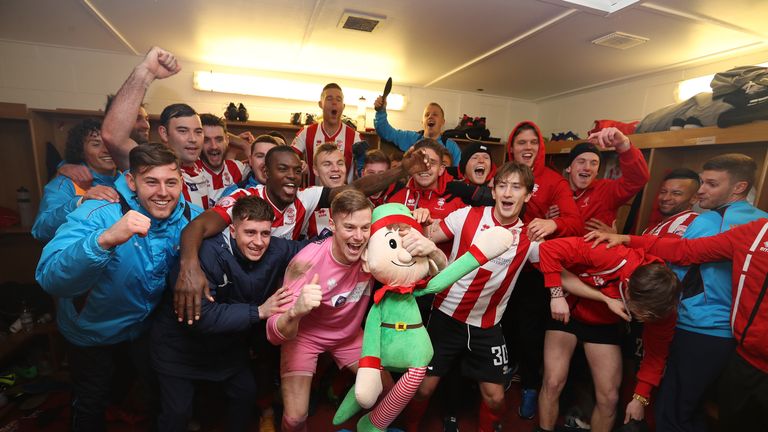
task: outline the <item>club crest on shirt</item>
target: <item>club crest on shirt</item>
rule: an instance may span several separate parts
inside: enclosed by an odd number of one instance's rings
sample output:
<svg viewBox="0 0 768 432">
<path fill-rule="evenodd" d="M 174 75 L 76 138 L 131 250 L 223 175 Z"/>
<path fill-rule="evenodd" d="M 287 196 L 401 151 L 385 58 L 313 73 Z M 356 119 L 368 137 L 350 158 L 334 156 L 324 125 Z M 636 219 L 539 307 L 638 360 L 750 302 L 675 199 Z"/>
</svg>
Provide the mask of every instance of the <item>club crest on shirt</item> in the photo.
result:
<svg viewBox="0 0 768 432">
<path fill-rule="evenodd" d="M 532 196 L 533 194 L 534 196 L 539 188 L 539 185 L 536 183 L 534 183 L 532 192 Z"/>
<path fill-rule="evenodd" d="M 219 206 L 222 207 L 226 208 L 230 207 L 234 205 L 236 201 L 233 197 L 229 196 L 226 196 L 219 201 Z"/>
<path fill-rule="evenodd" d="M 602 286 L 605 284 L 605 280 L 601 277 L 596 275 L 592 277 L 594 282 L 594 285 L 597 286 Z"/>
<path fill-rule="evenodd" d="M 768 241 L 764 242 L 762 247 L 759 249 L 763 252 L 764 252 L 768 253 Z"/>
<path fill-rule="evenodd" d="M 296 213 L 294 208 L 291 207 L 285 210 L 284 217 L 285 224 L 294 224 L 296 219 Z"/>
<path fill-rule="evenodd" d="M 443 207 L 445 203 L 445 198 L 441 197 L 437 199 L 437 209 L 443 209 Z"/>
<path fill-rule="evenodd" d="M 231 177 L 229 173 L 226 170 L 223 174 L 223 182 L 225 183 L 229 183 L 231 184 L 233 182 Z"/>
</svg>

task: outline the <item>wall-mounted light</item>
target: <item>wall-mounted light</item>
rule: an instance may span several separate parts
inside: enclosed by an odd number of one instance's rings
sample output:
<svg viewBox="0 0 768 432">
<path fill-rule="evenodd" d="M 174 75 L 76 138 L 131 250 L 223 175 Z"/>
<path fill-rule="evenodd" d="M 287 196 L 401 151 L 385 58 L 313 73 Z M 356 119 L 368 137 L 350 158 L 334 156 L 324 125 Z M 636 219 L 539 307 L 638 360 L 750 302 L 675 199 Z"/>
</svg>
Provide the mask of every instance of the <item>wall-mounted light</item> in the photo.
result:
<svg viewBox="0 0 768 432">
<path fill-rule="evenodd" d="M 206 71 L 195 71 L 193 75 L 193 88 L 198 90 L 249 95 L 274 98 L 307 101 L 314 102 L 319 100 L 324 84 L 319 84 L 308 82 L 275 78 L 221 73 Z M 379 94 L 375 91 L 346 87 L 343 88 L 346 105 L 356 106 L 360 103 L 365 103 L 365 108 L 372 108 L 375 100 Z M 405 98 L 402 94 L 390 93 L 387 98 L 387 110 L 402 110 L 405 105 Z"/>
<path fill-rule="evenodd" d="M 712 89 L 710 85 L 715 75 L 711 74 L 682 81 L 678 83 L 676 94 L 676 98 L 678 102 L 684 101 L 694 96 L 699 93 L 705 92 L 708 93 L 712 93 Z M 768 62 L 760 64 L 756 66 L 764 67 L 768 67 Z"/>
</svg>

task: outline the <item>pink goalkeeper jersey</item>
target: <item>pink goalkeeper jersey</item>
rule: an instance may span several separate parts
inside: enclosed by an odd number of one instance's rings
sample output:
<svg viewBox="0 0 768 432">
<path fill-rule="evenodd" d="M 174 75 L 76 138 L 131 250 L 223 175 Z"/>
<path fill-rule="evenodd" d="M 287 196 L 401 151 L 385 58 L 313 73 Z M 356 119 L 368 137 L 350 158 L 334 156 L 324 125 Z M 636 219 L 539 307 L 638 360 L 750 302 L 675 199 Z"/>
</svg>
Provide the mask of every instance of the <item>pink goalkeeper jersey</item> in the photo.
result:
<svg viewBox="0 0 768 432">
<path fill-rule="evenodd" d="M 362 270 L 362 260 L 350 265 L 340 264 L 331 254 L 333 236 L 322 240 L 311 243 L 305 247 L 292 259 L 286 272 L 285 285 L 293 294 L 293 301 L 289 304 L 290 308 L 299 296 L 304 285 L 310 283 L 316 273 L 319 277 L 319 284 L 323 292 L 321 304 L 300 320 L 297 339 L 331 343 L 355 336 L 362 331 L 361 324 L 369 302 L 373 279 L 370 274 Z M 269 318 L 267 324 L 267 334 L 269 341 L 276 345 L 287 341 L 277 329 L 277 321 L 281 313 Z"/>
</svg>

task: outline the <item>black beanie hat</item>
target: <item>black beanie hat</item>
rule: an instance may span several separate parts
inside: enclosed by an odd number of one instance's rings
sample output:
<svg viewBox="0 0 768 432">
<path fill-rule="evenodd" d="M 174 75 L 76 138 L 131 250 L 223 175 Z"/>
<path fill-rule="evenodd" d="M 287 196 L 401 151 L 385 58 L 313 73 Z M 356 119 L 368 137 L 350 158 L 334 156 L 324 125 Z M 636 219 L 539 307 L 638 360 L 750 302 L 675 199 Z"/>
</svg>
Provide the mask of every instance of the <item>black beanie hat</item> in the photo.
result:
<svg viewBox="0 0 768 432">
<path fill-rule="evenodd" d="M 596 145 L 589 142 L 582 142 L 573 147 L 570 151 L 569 155 L 568 164 L 569 167 L 575 159 L 580 155 L 584 153 L 591 152 L 597 154 L 600 159 L 600 163 L 602 160 L 601 153 L 599 149 Z"/>
<path fill-rule="evenodd" d="M 469 160 L 474 154 L 479 153 L 486 153 L 490 156 L 490 151 L 487 145 L 480 143 L 474 142 L 468 146 L 462 151 L 461 155 L 461 159 L 459 165 L 459 172 L 463 175 L 464 171 Z"/>
</svg>

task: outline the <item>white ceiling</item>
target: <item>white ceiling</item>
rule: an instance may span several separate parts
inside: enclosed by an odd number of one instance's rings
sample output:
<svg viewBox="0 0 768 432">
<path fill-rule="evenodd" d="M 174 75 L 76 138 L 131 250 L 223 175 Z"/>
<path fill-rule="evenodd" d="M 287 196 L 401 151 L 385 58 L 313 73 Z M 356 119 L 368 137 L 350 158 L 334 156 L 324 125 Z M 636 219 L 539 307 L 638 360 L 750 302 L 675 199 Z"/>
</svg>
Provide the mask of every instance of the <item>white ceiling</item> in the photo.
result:
<svg viewBox="0 0 768 432">
<path fill-rule="evenodd" d="M 640 1 L 610 15 L 557 0 L 164 0 L 0 0 L 0 39 L 139 54 L 156 44 L 175 53 L 181 58 L 208 65 L 231 66 L 376 81 L 392 76 L 396 84 L 478 92 L 534 101 L 647 74 L 715 60 L 749 51 L 768 50 L 768 0 L 670 0 Z M 337 28 L 341 15 L 349 10 L 387 17 L 371 34 Z M 649 38 L 649 42 L 625 51 L 593 45 L 590 41 L 616 30 Z"/>
</svg>

